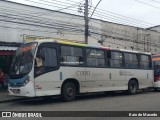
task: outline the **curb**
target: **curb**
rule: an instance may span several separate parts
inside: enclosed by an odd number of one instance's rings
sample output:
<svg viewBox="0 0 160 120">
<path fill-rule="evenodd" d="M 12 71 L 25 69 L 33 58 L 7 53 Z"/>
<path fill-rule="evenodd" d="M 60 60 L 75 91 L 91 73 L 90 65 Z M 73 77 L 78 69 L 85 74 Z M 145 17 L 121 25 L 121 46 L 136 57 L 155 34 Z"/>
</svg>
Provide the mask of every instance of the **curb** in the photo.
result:
<svg viewBox="0 0 160 120">
<path fill-rule="evenodd" d="M 22 100 L 25 98 L 21 97 L 16 97 L 7 95 L 8 92 L 7 89 L 2 88 L 0 84 L 0 96 L 2 91 L 2 97 L 3 95 L 3 93 L 6 93 L 5 97 L 2 98 L 4 98 L 2 101 L 0 98 L 0 103 L 15 102 L 13 101 Z M 12 98 L 7 98 L 7 97 L 11 97 Z M 5 98 L 6 98 L 7 99 L 5 99 Z"/>
<path fill-rule="evenodd" d="M 26 98 L 15 98 L 11 99 L 1 100 L 0 103 L 2 103 L 13 102 L 23 100 Z"/>
<path fill-rule="evenodd" d="M 36 98 L 30 97 L 18 97 L 20 98 L 16 97 L 18 98 L 13 98 L 4 100 L 0 100 L 0 103 L 15 102 L 26 101 L 31 100 L 35 100 L 38 99 L 36 100 L 41 99 L 43 98 L 39 97 L 34 97 Z"/>
</svg>

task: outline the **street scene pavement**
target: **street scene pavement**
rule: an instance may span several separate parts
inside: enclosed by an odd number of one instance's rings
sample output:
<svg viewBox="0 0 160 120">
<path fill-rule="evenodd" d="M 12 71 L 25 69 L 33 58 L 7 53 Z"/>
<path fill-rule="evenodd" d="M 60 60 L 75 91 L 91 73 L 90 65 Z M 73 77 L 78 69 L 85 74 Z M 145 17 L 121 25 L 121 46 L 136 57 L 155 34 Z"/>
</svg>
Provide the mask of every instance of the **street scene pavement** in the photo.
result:
<svg viewBox="0 0 160 120">
<path fill-rule="evenodd" d="M 11 101 L 5 102 L 1 102 L 0 105 L 0 111 L 20 111 L 18 112 L 27 111 L 38 111 L 42 112 L 47 111 L 59 111 L 62 115 L 55 118 L 61 119 L 60 118 L 60 116 L 62 120 L 65 119 L 65 120 L 70 118 L 73 119 L 83 119 L 88 120 L 89 118 L 95 120 L 99 119 L 101 120 L 106 119 L 105 117 L 100 118 L 100 116 L 96 117 L 93 118 L 92 116 L 86 117 L 81 117 L 77 116 L 73 117 L 70 115 L 72 117 L 63 117 L 63 113 L 63 112 L 60 111 L 70 111 L 72 112 L 81 111 L 85 112 L 86 115 L 88 110 L 89 111 L 116 111 L 116 112 L 123 111 L 160 111 L 160 106 L 159 102 L 160 100 L 159 96 L 160 92 L 148 91 L 142 91 L 140 92 L 136 95 L 128 95 L 122 92 L 117 92 L 114 94 L 98 93 L 90 94 L 86 95 L 86 94 L 78 96 L 77 96 L 75 101 L 69 102 L 63 102 L 59 96 L 53 97 L 49 99 L 43 98 L 19 99 Z M 124 119 L 129 120 L 133 120 L 137 119 L 142 120 L 149 120 L 152 118 L 152 120 L 158 120 L 158 118 L 156 117 L 148 117 L 145 119 L 143 117 L 140 119 L 137 117 L 115 117 L 117 116 L 113 117 L 115 120 L 122 120 Z M 112 117 L 108 117 L 106 118 L 108 119 L 112 119 Z M 56 113 L 53 112 L 53 118 Z M 52 117 L 48 117 L 50 118 L 44 118 L 47 120 Z M 39 118 L 34 118 L 37 119 Z"/>
<path fill-rule="evenodd" d="M 22 97 L 20 97 L 10 96 L 8 92 L 7 88 L 2 88 L 0 85 L 0 104 L 6 102 L 10 102 L 18 99 L 22 99 Z"/>
</svg>

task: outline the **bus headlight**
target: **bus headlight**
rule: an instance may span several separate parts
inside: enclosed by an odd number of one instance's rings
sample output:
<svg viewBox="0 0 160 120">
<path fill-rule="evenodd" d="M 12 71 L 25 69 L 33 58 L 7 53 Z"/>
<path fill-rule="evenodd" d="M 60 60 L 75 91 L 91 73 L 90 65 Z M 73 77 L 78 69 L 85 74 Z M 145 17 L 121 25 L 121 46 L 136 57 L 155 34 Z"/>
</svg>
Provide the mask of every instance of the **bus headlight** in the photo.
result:
<svg viewBox="0 0 160 120">
<path fill-rule="evenodd" d="M 29 81 L 29 78 L 27 79 L 23 82 L 23 86 L 24 86 L 29 83 L 30 79 Z"/>
</svg>

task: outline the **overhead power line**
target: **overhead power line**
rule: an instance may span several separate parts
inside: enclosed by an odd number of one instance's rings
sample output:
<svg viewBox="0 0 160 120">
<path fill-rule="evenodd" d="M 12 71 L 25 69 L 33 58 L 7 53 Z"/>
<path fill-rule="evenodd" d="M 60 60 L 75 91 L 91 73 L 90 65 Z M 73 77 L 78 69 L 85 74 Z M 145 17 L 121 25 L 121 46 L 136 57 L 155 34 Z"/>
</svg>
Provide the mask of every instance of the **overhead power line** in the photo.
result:
<svg viewBox="0 0 160 120">
<path fill-rule="evenodd" d="M 94 12 L 99 4 L 100 4 L 101 0 L 99 0 L 99 1 L 95 7 L 94 8 L 89 19 L 90 20 L 91 19 L 93 14 L 94 14 Z"/>
<path fill-rule="evenodd" d="M 126 16 L 125 16 L 115 13 L 101 9 L 97 8 L 96 8 L 95 12 L 96 11 L 94 16 L 97 18 L 101 18 L 99 19 L 103 18 L 103 20 L 110 20 L 108 21 L 122 24 L 129 25 L 137 27 L 141 27 L 145 28 L 153 26 L 155 26 L 155 24 L 148 23 L 144 21 L 141 21 L 136 19 L 130 18 Z M 57 2 L 57 4 L 61 5 L 58 7 L 62 7 L 59 10 L 64 8 L 63 4 L 62 6 L 60 0 L 56 0 Z M 36 16 L 46 15 L 46 13 L 42 13 L 36 14 L 35 12 Z M 95 7 L 93 7 L 89 6 L 89 8 L 91 7 L 90 11 L 91 10 L 93 11 L 94 8 L 95 10 Z M 71 6 L 74 3 L 78 5 L 78 3 L 81 4 L 78 2 L 79 3 L 72 1 L 72 2 Z M 45 3 L 45 4 L 47 3 L 49 4 L 46 0 L 41 0 L 46 2 Z M 77 11 L 74 7 L 74 9 L 71 10 L 77 12 Z M 52 4 L 50 2 L 50 5 L 54 5 Z M 34 0 L 30 0 L 28 1 L 32 1 Z M 69 5 L 71 4 L 69 3 L 68 3 Z M 42 4 L 44 4 L 43 2 Z M 69 10 L 68 8 L 67 10 Z M 67 5 L 66 6 L 67 8 Z M 133 24 L 134 22 L 134 25 Z"/>
<path fill-rule="evenodd" d="M 128 25 L 133 25 L 133 23 L 135 27 L 141 27 L 146 28 L 151 26 L 155 26 L 155 24 L 150 23 L 136 19 L 132 18 L 122 15 L 112 12 L 97 8 L 95 11 L 94 18 L 96 17 L 97 19 L 97 17 L 101 19 L 102 17 L 104 21 L 105 20 L 109 20 L 109 21 L 123 24 Z M 96 7 L 92 7 L 91 10 L 92 10 Z"/>
<path fill-rule="evenodd" d="M 56 32 L 52 32 L 53 29 L 46 30 L 42 29 L 34 29 L 36 28 L 33 29 L 29 28 L 31 29 L 27 28 L 23 28 L 24 26 L 22 28 L 20 27 L 16 27 L 6 26 L 2 26 L 0 25 L 1 28 L 6 28 L 13 29 L 26 30 L 31 31 L 40 32 L 53 33 L 58 33 Z M 78 35 L 84 35 L 81 33 L 65 33 L 65 34 Z"/>
<path fill-rule="evenodd" d="M 133 0 L 135 1 L 149 6 L 152 7 L 156 8 L 160 10 L 160 7 L 155 6 L 148 3 L 137 0 Z"/>
<path fill-rule="evenodd" d="M 27 17 L 26 15 L 24 15 L 25 14 L 24 11 L 26 12 L 26 10 L 23 11 L 21 10 L 22 13 L 21 15 L 23 16 L 23 18 L 19 16 L 20 14 L 17 13 L 18 15 L 12 15 L 10 16 L 9 14 L 9 17 L 8 16 L 4 16 L 9 18 L 10 17 L 10 19 L 12 19 L 13 20 L 14 19 L 15 20 L 16 19 L 35 23 L 37 24 L 37 23 L 44 24 L 46 25 L 46 23 L 52 23 L 52 24 L 47 24 L 52 26 L 55 20 L 52 19 L 48 19 L 43 17 L 43 18 L 41 17 L 42 18 L 41 20 L 39 19 L 40 17 L 37 16 L 37 13 L 35 13 L 36 15 L 35 16 L 32 16 L 30 15 L 31 12 L 28 13 Z M 72 24 L 69 24 L 73 18 L 73 16 L 72 15 L 68 22 L 66 22 L 66 23 L 64 22 L 63 26 L 62 26 L 62 23 L 60 24 L 60 23 L 56 24 L 58 27 L 59 25 L 63 27 L 61 27 L 62 29 L 70 28 L 70 29 L 73 29 L 73 27 L 72 27 L 74 24 L 73 23 Z M 74 28 L 78 28 L 78 25 L 74 26 Z M 41 21 L 48 20 L 48 21 L 45 21 L 46 23 L 43 22 L 43 23 Z M 33 21 L 33 17 L 36 19 Z M 11 13 L 13 12 L 13 9 L 12 12 L 11 11 L 9 11 Z M 13 18 L 13 16 L 16 16 L 15 18 Z M 43 1 L 46 1 L 46 0 L 43 0 Z M 39 21 L 37 21 L 37 18 Z M 28 19 L 30 19 L 29 21 Z M 58 30 L 60 30 L 60 28 Z M 58 1 L 58 0 L 55 0 Z M 3 12 L 5 12 L 3 11 Z M 33 14 L 33 12 L 32 13 Z M 46 15 L 46 13 L 45 14 Z M 12 16 L 12 18 L 11 17 Z M 19 17 L 17 18 L 17 17 Z M 26 18 L 24 19 L 24 18 Z M 35 21 L 36 20 L 36 22 Z M 30 0 L 31 1 L 31 0 Z M 73 5 L 73 4 L 72 5 Z M 73 7 L 73 6 L 72 6 Z M 43 13 L 44 14 L 44 13 Z M 22 14 L 23 14 L 23 15 Z M 81 31 L 82 31 L 82 30 Z"/>
<path fill-rule="evenodd" d="M 73 10 L 72 7 L 73 6 L 62 5 L 64 4 L 58 3 L 54 3 L 54 5 L 46 3 L 33 1 L 34 0 L 24 0 L 27 1 L 38 4 L 46 6 L 54 7 L 60 9 L 58 10 L 63 10 L 68 9 L 69 10 Z"/>
<path fill-rule="evenodd" d="M 152 25 L 154 24 L 150 23 L 136 19 L 132 18 L 122 15 L 112 12 L 104 10 L 97 8 L 97 10 L 96 11 L 100 13 L 107 14 L 115 15 L 116 18 L 117 16 L 127 20 L 131 20 L 135 22 L 136 20 L 136 22 L 148 24 Z"/>
<path fill-rule="evenodd" d="M 150 0 L 157 3 L 160 3 L 160 2 L 155 0 Z"/>
</svg>

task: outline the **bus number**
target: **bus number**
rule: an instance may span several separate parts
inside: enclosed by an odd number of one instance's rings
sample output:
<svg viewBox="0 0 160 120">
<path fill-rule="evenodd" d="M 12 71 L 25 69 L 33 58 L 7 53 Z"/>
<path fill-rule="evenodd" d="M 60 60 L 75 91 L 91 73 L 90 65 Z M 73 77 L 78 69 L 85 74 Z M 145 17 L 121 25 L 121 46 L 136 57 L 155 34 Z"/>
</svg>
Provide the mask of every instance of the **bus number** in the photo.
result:
<svg viewBox="0 0 160 120">
<path fill-rule="evenodd" d="M 76 75 L 79 76 L 90 76 L 90 71 L 76 71 Z"/>
</svg>

